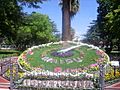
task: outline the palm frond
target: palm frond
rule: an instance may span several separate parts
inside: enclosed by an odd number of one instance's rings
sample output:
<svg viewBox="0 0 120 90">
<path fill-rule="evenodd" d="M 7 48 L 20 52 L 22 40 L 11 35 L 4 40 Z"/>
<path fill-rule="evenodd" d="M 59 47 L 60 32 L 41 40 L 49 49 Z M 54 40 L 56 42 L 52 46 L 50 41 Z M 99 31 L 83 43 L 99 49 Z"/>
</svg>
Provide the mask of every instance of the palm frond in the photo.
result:
<svg viewBox="0 0 120 90">
<path fill-rule="evenodd" d="M 79 7 L 80 5 L 79 0 L 71 0 L 71 4 L 70 7 L 71 5 L 70 9 L 70 13 L 71 17 L 75 15 L 77 15 L 75 14 L 79 11 Z"/>
<path fill-rule="evenodd" d="M 75 14 L 76 16 L 76 14 L 79 10 L 80 2 L 80 0 L 68 0 L 70 4 L 70 15 L 72 18 Z M 63 4 L 63 0 L 60 0 L 59 6 L 60 4 L 61 8 Z"/>
</svg>

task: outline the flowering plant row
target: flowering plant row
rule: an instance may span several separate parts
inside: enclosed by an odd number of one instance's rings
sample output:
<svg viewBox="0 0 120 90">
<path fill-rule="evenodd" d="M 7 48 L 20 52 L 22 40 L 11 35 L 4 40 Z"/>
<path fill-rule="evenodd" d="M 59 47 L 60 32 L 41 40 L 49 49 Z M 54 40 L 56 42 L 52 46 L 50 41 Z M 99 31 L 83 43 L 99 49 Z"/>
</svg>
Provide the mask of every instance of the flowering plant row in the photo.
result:
<svg viewBox="0 0 120 90">
<path fill-rule="evenodd" d="M 52 52 L 51 55 L 59 57 L 69 57 L 73 55 L 72 51 L 68 51 L 63 53 L 61 52 Z"/>
</svg>

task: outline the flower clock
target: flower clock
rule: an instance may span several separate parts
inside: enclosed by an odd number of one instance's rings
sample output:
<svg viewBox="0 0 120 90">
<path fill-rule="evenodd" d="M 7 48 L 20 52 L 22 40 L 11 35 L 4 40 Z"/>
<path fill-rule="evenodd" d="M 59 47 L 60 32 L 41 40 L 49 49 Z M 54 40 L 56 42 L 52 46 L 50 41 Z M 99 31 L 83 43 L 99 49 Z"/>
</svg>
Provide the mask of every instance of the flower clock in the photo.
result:
<svg viewBox="0 0 120 90">
<path fill-rule="evenodd" d="M 36 46 L 29 48 L 20 55 L 18 59 L 18 63 L 21 69 L 26 72 L 30 74 L 31 73 L 33 73 L 33 70 L 36 74 L 34 75 L 39 75 L 44 76 L 48 75 L 51 76 L 68 77 L 72 78 L 76 77 L 80 77 L 78 78 L 85 76 L 91 78 L 89 77 L 93 77 L 94 74 L 93 73 L 97 71 L 99 67 L 100 64 L 104 64 L 105 65 L 109 62 L 109 58 L 107 54 L 103 51 L 97 47 L 83 43 L 79 42 L 67 41 L 60 41 L 58 42 L 53 42 Z"/>
</svg>

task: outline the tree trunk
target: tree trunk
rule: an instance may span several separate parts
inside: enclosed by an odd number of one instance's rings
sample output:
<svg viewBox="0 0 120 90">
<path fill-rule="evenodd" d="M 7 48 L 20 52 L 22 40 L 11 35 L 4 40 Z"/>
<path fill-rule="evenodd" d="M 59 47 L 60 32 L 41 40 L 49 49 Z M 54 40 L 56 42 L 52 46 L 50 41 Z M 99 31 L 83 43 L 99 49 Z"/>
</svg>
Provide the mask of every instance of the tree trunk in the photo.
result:
<svg viewBox="0 0 120 90">
<path fill-rule="evenodd" d="M 62 40 L 64 41 L 71 40 L 70 25 L 71 27 L 70 23 L 71 25 L 70 14 L 70 0 L 63 0 L 62 14 Z"/>
</svg>

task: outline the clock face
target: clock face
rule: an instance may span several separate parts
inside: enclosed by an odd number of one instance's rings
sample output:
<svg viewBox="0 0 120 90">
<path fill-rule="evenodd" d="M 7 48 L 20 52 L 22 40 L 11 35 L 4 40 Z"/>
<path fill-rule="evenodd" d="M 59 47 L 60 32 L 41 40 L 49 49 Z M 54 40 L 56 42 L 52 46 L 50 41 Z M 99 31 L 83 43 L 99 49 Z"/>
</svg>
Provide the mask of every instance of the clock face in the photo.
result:
<svg viewBox="0 0 120 90">
<path fill-rule="evenodd" d="M 21 68 L 26 70 L 28 71 L 33 70 L 37 71 L 46 70 L 53 72 L 76 72 L 76 70 L 82 72 L 86 71 L 84 69 L 88 70 L 92 64 L 96 64 L 97 62 L 97 60 L 104 60 L 108 59 L 106 54 L 102 51 L 96 47 L 92 46 L 94 45 L 89 45 L 81 43 L 65 42 L 57 42 L 55 43 L 50 43 L 37 46 L 32 47 L 22 53 L 19 58 L 19 64 Z"/>
</svg>

